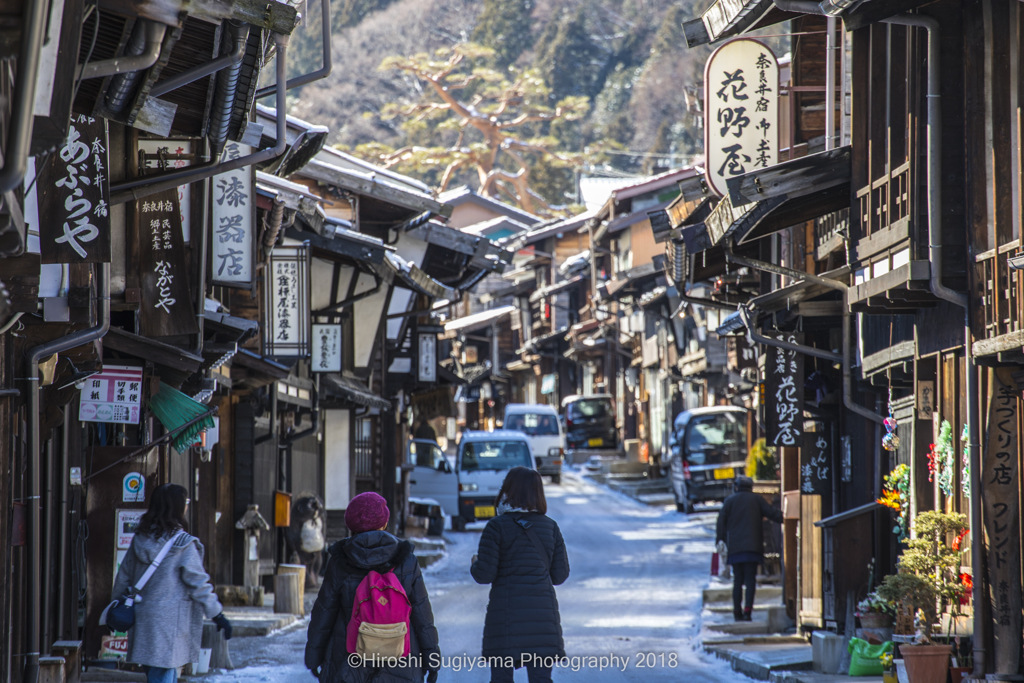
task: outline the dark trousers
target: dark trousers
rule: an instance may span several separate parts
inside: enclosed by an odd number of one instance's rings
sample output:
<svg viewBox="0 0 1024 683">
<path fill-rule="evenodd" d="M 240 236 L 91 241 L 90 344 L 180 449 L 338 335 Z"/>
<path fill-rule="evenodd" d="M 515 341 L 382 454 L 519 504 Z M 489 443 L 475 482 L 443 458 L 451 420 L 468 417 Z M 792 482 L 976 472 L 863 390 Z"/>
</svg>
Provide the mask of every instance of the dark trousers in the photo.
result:
<svg viewBox="0 0 1024 683">
<path fill-rule="evenodd" d="M 528 683 L 551 683 L 552 679 L 552 667 L 526 666 L 527 671 Z M 491 683 L 513 683 L 514 679 L 514 669 L 510 667 L 491 666 Z"/>
<path fill-rule="evenodd" d="M 752 611 L 756 587 L 756 578 L 758 563 L 754 562 L 743 562 L 732 565 L 734 579 L 733 594 L 734 612 L 737 616 L 742 613 L 744 607 L 746 611 Z M 743 598 L 743 587 L 747 588 L 745 602 Z"/>
</svg>

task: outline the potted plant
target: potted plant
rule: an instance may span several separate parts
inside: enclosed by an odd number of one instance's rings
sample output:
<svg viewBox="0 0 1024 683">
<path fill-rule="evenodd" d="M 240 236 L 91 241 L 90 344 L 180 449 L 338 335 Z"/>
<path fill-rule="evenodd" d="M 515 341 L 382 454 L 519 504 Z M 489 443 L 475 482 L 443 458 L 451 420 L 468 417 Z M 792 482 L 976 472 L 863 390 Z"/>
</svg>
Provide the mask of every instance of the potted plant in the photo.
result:
<svg viewBox="0 0 1024 683">
<path fill-rule="evenodd" d="M 946 678 L 952 653 L 950 645 L 934 645 L 931 639 L 939 608 L 958 603 L 965 592 L 965 586 L 959 571 L 961 560 L 959 545 L 966 530 L 966 517 L 962 514 L 927 511 L 918 515 L 914 522 L 915 538 L 905 541 L 907 548 L 898 560 L 898 573 L 885 578 L 877 590 L 880 597 L 914 610 L 917 636 L 913 644 L 901 644 L 900 651 L 905 661 L 910 683 L 932 683 Z"/>
<path fill-rule="evenodd" d="M 892 624 L 892 618 L 895 613 L 895 607 L 894 603 L 879 596 L 877 591 L 871 591 L 866 597 L 857 604 L 856 616 L 860 619 L 862 628 L 870 629 L 889 628 Z"/>
</svg>

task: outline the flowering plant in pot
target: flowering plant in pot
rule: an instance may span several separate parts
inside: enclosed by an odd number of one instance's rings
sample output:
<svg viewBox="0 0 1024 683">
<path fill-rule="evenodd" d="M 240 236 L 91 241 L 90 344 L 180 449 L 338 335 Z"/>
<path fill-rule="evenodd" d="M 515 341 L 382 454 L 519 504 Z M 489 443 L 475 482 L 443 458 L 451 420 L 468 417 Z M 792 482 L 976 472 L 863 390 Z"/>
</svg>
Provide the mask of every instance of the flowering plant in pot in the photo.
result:
<svg viewBox="0 0 1024 683">
<path fill-rule="evenodd" d="M 899 649 L 905 660 L 911 683 L 928 683 L 945 679 L 950 665 L 951 648 L 947 645 L 933 645 L 931 638 L 938 612 L 937 607 L 959 604 L 966 591 L 966 585 L 959 571 L 961 563 L 961 545 L 967 528 L 965 515 L 928 510 L 918 515 L 914 521 L 915 538 L 905 541 L 907 548 L 898 560 L 898 573 L 885 578 L 877 591 L 881 597 L 914 609 L 916 614 L 917 637 L 914 644 L 902 644 Z"/>
<path fill-rule="evenodd" d="M 878 595 L 878 591 L 872 591 L 857 604 L 856 616 L 860 619 L 862 628 L 886 628 L 890 626 L 896 610 L 893 602 Z"/>
</svg>

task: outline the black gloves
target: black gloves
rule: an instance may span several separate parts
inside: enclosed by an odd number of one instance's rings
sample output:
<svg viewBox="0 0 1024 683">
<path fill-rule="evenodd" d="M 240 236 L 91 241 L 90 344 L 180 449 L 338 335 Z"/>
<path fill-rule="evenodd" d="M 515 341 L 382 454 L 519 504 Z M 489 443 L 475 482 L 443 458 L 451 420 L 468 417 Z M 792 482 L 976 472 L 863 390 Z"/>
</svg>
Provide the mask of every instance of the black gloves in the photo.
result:
<svg viewBox="0 0 1024 683">
<path fill-rule="evenodd" d="M 218 631 L 223 631 L 225 641 L 226 640 L 230 640 L 232 636 L 232 626 L 230 621 L 222 613 L 212 618 L 212 620 L 216 625 Z"/>
<path fill-rule="evenodd" d="M 426 679 L 427 683 L 436 683 L 438 676 L 438 669 L 429 669 L 427 673 Z"/>
</svg>

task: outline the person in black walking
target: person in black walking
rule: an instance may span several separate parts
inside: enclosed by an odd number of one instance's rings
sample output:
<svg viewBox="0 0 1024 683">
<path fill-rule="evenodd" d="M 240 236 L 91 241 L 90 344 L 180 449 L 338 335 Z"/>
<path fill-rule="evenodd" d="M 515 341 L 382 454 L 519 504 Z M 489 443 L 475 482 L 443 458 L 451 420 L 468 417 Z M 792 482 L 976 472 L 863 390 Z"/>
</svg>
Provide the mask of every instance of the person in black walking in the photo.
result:
<svg viewBox="0 0 1024 683">
<path fill-rule="evenodd" d="M 482 533 L 478 553 L 471 567 L 471 575 L 479 584 L 491 584 L 483 636 L 482 656 L 491 660 L 491 683 L 511 683 L 514 679 L 514 669 L 526 666 L 529 683 L 549 683 L 552 679 L 550 662 L 565 655 L 558 605 L 554 587 L 567 579 L 570 571 L 565 545 L 558 525 L 546 515 L 547 507 L 540 473 L 525 467 L 515 467 L 509 471 L 498 494 L 497 516 L 490 520 Z"/>
<path fill-rule="evenodd" d="M 763 563 L 763 530 L 762 519 L 767 518 L 776 523 L 784 521 L 782 512 L 768 503 L 762 496 L 753 492 L 753 480 L 745 476 L 737 476 L 735 483 L 735 492 L 726 499 L 718 516 L 716 541 L 725 543 L 728 554 L 728 564 L 732 566 L 734 581 L 733 594 L 734 614 L 736 621 L 751 621 L 756 587 L 756 574 L 758 566 Z M 742 590 L 746 587 L 745 602 Z"/>
</svg>

